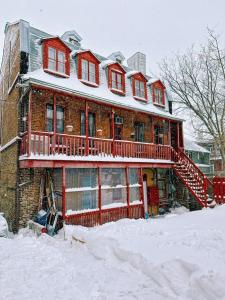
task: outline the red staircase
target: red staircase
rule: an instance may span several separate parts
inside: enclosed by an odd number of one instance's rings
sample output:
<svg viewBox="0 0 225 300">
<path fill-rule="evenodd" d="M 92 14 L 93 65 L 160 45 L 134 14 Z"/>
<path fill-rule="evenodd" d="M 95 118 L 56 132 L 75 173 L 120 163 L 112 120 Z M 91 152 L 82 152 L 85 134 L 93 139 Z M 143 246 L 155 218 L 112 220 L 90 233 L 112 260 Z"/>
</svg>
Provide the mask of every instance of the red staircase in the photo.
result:
<svg viewBox="0 0 225 300">
<path fill-rule="evenodd" d="M 173 168 L 176 174 L 189 191 L 194 197 L 199 204 L 203 207 L 208 207 L 208 205 L 211 199 L 209 199 L 209 192 L 211 187 L 211 190 L 213 186 L 211 182 L 194 163 L 184 152 L 183 150 L 178 150 L 178 153 L 177 151 L 173 149 L 173 154 L 175 163 L 177 164 L 174 164 Z"/>
</svg>

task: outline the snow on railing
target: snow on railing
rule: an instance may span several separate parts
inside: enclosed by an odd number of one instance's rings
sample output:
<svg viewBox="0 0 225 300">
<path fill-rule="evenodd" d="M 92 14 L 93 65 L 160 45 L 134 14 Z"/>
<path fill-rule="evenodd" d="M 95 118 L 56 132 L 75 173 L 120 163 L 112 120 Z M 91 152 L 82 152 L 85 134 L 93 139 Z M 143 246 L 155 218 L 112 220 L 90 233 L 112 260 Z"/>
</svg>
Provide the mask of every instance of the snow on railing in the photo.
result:
<svg viewBox="0 0 225 300">
<path fill-rule="evenodd" d="M 140 158 L 145 159 L 149 159 L 172 160 L 172 147 L 168 145 L 161 145 L 149 143 L 145 143 L 121 140 L 103 139 L 100 138 L 72 135 L 44 132 L 33 131 L 30 136 L 30 141 L 27 133 L 22 137 L 21 150 L 21 155 L 31 156 L 29 155 L 38 156 L 49 156 L 64 155 L 72 157 L 75 156 L 82 156 L 80 157 L 89 156 L 112 157 Z"/>
</svg>

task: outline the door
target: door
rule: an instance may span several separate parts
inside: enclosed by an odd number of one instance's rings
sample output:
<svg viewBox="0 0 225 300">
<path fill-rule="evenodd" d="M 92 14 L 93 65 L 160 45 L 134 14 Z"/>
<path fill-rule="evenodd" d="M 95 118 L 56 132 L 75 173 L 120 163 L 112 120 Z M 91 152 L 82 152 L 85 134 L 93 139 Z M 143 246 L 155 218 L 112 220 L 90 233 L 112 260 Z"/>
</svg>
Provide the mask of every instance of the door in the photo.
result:
<svg viewBox="0 0 225 300">
<path fill-rule="evenodd" d="M 123 134 L 123 125 L 121 124 L 116 124 L 114 125 L 115 131 L 115 140 L 122 140 Z"/>
<path fill-rule="evenodd" d="M 177 123 L 175 123 L 171 122 L 171 127 L 170 125 L 171 133 L 171 146 L 176 149 L 178 148 L 178 136 L 177 134 L 178 130 Z"/>
</svg>

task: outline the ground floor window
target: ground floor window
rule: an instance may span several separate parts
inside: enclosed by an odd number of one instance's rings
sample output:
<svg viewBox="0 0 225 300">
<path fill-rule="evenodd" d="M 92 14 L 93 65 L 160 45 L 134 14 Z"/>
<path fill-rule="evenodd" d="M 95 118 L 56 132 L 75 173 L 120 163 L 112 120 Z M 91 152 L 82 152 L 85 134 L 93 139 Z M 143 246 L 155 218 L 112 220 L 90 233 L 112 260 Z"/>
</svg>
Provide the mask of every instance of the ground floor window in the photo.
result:
<svg viewBox="0 0 225 300">
<path fill-rule="evenodd" d="M 66 168 L 66 206 L 67 214 L 71 214 L 80 211 L 84 210 L 97 209 L 98 207 L 98 178 L 97 169 L 93 168 L 84 168 L 80 169 L 70 168 Z"/>
<path fill-rule="evenodd" d="M 127 201 L 126 192 L 126 183 L 125 168 L 102 168 L 101 171 L 102 196 L 102 207 L 113 207 L 126 205 Z"/>
<path fill-rule="evenodd" d="M 139 169 L 135 168 L 130 168 L 129 171 L 129 181 L 130 197 L 130 201 L 131 205 L 133 203 L 140 202 L 141 198 L 140 197 L 140 190 L 141 186 L 139 178 Z"/>
</svg>

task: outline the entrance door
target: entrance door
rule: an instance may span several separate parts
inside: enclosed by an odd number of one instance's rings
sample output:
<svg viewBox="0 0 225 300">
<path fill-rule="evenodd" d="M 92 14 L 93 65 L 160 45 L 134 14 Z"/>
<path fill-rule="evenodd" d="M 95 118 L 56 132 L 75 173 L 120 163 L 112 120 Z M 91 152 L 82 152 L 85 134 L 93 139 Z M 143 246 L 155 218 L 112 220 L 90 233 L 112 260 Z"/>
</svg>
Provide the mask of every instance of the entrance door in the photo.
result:
<svg viewBox="0 0 225 300">
<path fill-rule="evenodd" d="M 123 125 L 121 124 L 115 124 L 115 140 L 122 140 L 123 132 Z"/>
</svg>

